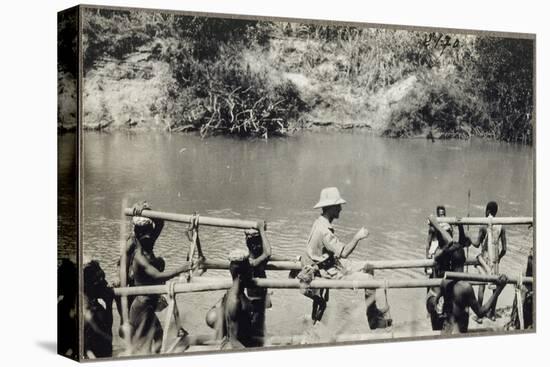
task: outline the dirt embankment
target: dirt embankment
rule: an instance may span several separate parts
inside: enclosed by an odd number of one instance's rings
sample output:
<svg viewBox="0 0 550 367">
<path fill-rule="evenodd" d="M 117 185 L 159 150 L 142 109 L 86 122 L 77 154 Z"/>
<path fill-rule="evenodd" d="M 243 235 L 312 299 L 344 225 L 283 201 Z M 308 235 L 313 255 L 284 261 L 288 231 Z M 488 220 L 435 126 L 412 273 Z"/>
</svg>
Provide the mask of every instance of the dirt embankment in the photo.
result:
<svg viewBox="0 0 550 367">
<path fill-rule="evenodd" d="M 268 52 L 261 52 L 250 50 L 243 52 L 242 61 L 252 70 L 263 69 L 271 83 L 278 84 L 289 82 L 295 86 L 301 98 L 310 108 L 302 117 L 300 127 L 329 126 L 345 129 L 358 128 L 369 128 L 380 134 L 387 128 L 392 116 L 392 109 L 406 99 L 419 83 L 415 75 L 409 76 L 384 89 L 373 92 L 354 88 L 344 81 L 334 82 L 336 72 L 333 59 L 312 68 L 307 73 L 299 68 L 291 69 L 303 51 L 295 41 L 292 46 L 277 44 Z M 90 72 L 85 76 L 83 86 L 83 125 L 85 129 L 95 130 L 112 129 L 143 129 L 170 130 L 176 123 L 171 112 L 174 107 L 173 98 L 170 91 L 175 89 L 176 82 L 172 74 L 171 65 L 167 62 L 150 59 L 150 47 L 145 46 L 138 52 L 130 54 L 122 60 L 105 59 L 98 62 Z M 285 65 L 278 62 L 283 52 L 287 60 Z M 64 86 L 63 96 L 70 90 Z M 63 119 L 63 126 L 70 124 Z M 289 47 L 293 48 L 293 52 L 287 52 Z"/>
<path fill-rule="evenodd" d="M 83 86 L 83 126 L 87 129 L 98 130 L 110 128 L 132 128 L 165 129 L 171 125 L 170 117 L 165 111 L 170 108 L 169 103 L 168 89 L 174 81 L 171 75 L 170 64 L 156 60 L 148 60 L 148 52 L 139 52 L 130 55 L 122 61 L 112 60 L 104 60 L 85 76 Z"/>
</svg>

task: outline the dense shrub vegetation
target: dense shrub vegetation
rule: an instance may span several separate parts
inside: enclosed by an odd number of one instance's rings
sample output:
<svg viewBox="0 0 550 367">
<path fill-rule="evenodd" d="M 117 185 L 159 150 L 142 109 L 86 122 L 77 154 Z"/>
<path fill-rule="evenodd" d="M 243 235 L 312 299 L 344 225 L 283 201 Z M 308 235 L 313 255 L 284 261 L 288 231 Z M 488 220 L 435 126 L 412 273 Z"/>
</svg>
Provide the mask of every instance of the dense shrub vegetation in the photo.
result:
<svg viewBox="0 0 550 367">
<path fill-rule="evenodd" d="M 204 136 L 211 134 L 230 134 L 240 136 L 271 136 L 320 121 L 342 125 L 369 126 L 387 136 L 404 137 L 430 133 L 434 136 L 464 138 L 475 136 L 525 143 L 532 143 L 533 87 L 533 53 L 534 41 L 530 40 L 384 29 L 195 17 L 166 13 L 94 10 L 85 11 L 83 41 L 85 89 L 105 95 L 97 98 L 97 113 L 88 115 L 90 119 L 112 121 L 105 124 L 151 125 L 151 120 L 171 131 L 198 131 Z M 160 91 L 152 93 L 149 103 L 126 103 L 129 88 L 142 88 L 152 84 Z M 113 111 L 108 102 L 118 94 L 120 100 L 127 105 L 120 111 Z M 126 94 L 107 83 L 106 70 L 113 83 L 125 82 Z M 154 80 L 153 84 L 139 83 Z"/>
<path fill-rule="evenodd" d="M 78 59 L 78 49 L 77 45 L 78 37 L 78 30 L 77 13 L 73 11 L 58 12 L 58 46 L 57 50 L 58 62 L 58 101 L 57 105 L 58 117 L 58 131 L 62 133 L 67 131 L 74 130 L 77 124 L 77 81 Z"/>
</svg>

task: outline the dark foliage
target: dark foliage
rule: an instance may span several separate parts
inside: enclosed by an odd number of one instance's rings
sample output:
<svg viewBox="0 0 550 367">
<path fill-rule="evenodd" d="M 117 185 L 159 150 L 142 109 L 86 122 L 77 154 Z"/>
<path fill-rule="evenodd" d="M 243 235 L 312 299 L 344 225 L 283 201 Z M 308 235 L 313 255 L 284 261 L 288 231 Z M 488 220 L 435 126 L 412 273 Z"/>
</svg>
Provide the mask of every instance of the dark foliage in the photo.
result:
<svg viewBox="0 0 550 367">
<path fill-rule="evenodd" d="M 497 138 L 507 141 L 531 143 L 532 139 L 533 87 L 534 89 L 533 76 L 534 40 L 499 38 L 479 38 L 476 45 L 479 55 L 478 70 L 483 81 L 481 85 L 481 91 L 489 107 L 489 113 L 496 126 L 498 133 Z"/>
<path fill-rule="evenodd" d="M 77 10 L 70 10 L 58 13 L 58 35 L 57 39 L 58 61 L 58 67 L 63 71 L 68 72 L 74 76 L 77 74 L 78 58 L 78 51 L 77 47 L 78 35 Z"/>
</svg>

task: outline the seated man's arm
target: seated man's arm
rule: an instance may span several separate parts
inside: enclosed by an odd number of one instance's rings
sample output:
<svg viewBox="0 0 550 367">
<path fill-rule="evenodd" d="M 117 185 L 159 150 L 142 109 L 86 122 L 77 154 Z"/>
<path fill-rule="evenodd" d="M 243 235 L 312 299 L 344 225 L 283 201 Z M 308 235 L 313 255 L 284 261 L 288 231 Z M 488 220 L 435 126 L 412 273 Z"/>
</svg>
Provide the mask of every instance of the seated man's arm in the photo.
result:
<svg viewBox="0 0 550 367">
<path fill-rule="evenodd" d="M 346 245 L 337 238 L 333 233 L 329 231 L 323 235 L 322 241 L 325 249 L 334 254 L 334 256 L 338 258 L 343 257 L 343 258 L 348 257 L 343 255 L 343 252 Z M 325 261 L 327 257 L 325 254 Z"/>
<path fill-rule="evenodd" d="M 340 246 L 343 246 L 341 250 L 340 255 L 338 255 L 338 252 L 334 252 L 334 253 L 337 257 L 346 258 L 354 251 L 359 242 L 360 241 L 368 237 L 369 233 L 367 229 L 363 227 L 357 232 L 349 243 L 344 245 L 344 244 L 342 243 L 333 235 L 337 242 L 339 242 Z M 338 245 L 337 248 L 338 250 Z"/>
</svg>

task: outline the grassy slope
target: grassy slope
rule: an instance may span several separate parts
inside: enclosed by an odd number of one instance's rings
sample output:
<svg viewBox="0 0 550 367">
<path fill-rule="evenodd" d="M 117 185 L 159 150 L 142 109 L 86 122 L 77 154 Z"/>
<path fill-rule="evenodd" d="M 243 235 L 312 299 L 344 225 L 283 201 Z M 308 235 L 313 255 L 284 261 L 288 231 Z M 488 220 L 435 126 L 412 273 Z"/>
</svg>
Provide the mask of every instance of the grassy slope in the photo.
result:
<svg viewBox="0 0 550 367">
<path fill-rule="evenodd" d="M 411 35 L 404 31 L 369 30 L 359 35 L 337 38 L 330 40 L 308 35 L 281 36 L 281 28 L 274 27 L 267 48 L 253 44 L 249 47 L 228 47 L 205 68 L 188 50 L 166 51 L 179 42 L 169 37 L 149 42 L 120 60 L 99 59 L 85 76 L 84 91 L 84 126 L 91 129 L 118 128 L 138 128 L 177 131 L 200 128 L 214 116 L 225 124 L 232 108 L 229 92 L 252 76 L 253 96 L 239 107 L 244 111 L 260 96 L 267 94 L 271 104 L 284 96 L 277 88 L 286 83 L 290 85 L 305 108 L 287 115 L 283 132 L 294 127 L 310 127 L 317 124 L 348 128 L 367 127 L 382 135 L 393 137 L 405 137 L 432 133 L 436 136 L 466 138 L 475 135 L 499 139 L 499 127 L 479 91 L 484 81 L 475 78 L 475 37 L 460 35 L 460 48 L 447 50 L 445 54 L 420 47 L 422 35 Z M 176 76 L 182 71 L 190 70 L 192 76 L 207 69 L 214 73 L 213 79 L 198 77 L 186 86 Z M 225 88 L 225 94 L 211 93 L 206 83 L 215 80 L 217 86 L 223 85 L 228 77 L 233 79 Z M 208 96 L 197 97 L 196 85 L 203 85 L 202 95 L 207 91 Z M 254 112 L 258 119 L 264 110 L 261 104 Z M 158 53 L 159 43 L 163 44 L 160 57 L 151 57 L 151 53 Z"/>
<path fill-rule="evenodd" d="M 331 124 L 341 127 L 370 127 L 381 132 L 387 127 L 391 112 L 391 106 L 398 103 L 414 89 L 418 79 L 413 75 L 407 77 L 394 84 L 375 93 L 355 88 L 346 81 L 333 82 L 337 73 L 334 60 L 328 60 L 306 72 L 298 63 L 305 50 L 296 47 L 309 47 L 288 41 L 275 43 L 268 52 L 253 49 L 243 52 L 242 59 L 253 71 L 264 71 L 271 83 L 278 84 L 288 81 L 293 83 L 299 92 L 300 96 L 312 109 L 305 115 L 305 120 L 317 124 Z M 171 108 L 167 90 L 176 82 L 171 75 L 170 65 L 162 61 L 147 59 L 147 52 L 153 45 L 145 45 L 140 52 L 131 54 L 121 61 L 111 60 L 104 60 L 96 65 L 86 76 L 84 84 L 84 126 L 90 129 L 109 128 L 128 128 L 167 129 L 175 123 L 169 113 L 160 112 Z"/>
</svg>

